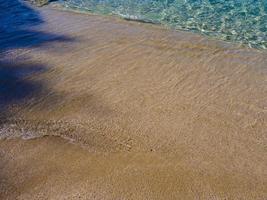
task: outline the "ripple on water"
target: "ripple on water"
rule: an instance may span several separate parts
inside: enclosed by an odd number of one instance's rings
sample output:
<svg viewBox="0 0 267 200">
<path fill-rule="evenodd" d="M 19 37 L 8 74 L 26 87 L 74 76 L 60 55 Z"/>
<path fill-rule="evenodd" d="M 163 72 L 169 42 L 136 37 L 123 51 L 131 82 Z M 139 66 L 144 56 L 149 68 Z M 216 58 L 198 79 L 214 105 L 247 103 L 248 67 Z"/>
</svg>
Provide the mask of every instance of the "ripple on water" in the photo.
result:
<svg viewBox="0 0 267 200">
<path fill-rule="evenodd" d="M 60 3 L 67 7 L 103 14 L 113 14 L 118 15 L 124 18 L 147 21 L 161 24 L 178 29 L 192 31 L 224 40 L 249 45 L 247 46 L 266 50 L 267 46 L 267 1 L 263 0 L 65 0 Z"/>
</svg>

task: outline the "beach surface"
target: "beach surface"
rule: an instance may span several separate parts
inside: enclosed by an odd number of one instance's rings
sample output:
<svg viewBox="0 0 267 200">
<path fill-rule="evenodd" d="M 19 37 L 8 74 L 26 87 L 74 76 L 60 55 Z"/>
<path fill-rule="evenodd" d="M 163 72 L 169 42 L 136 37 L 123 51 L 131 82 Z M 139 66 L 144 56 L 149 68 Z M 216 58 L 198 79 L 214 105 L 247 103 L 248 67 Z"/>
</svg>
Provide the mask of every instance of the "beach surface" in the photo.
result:
<svg viewBox="0 0 267 200">
<path fill-rule="evenodd" d="M 156 25 L 127 21 L 117 18 L 63 11 L 50 5 L 42 8 L 34 8 L 25 4 L 25 8 L 31 14 L 19 17 L 15 11 L 16 20 L 27 20 L 31 23 L 10 24 L 10 18 L 1 24 L 0 51 L 0 199 L 28 199 L 110 199 L 115 200 L 142 199 L 226 199 L 263 200 L 267 198 L 267 52 L 243 47 L 239 45 L 209 39 L 193 33 L 169 30 Z"/>
</svg>

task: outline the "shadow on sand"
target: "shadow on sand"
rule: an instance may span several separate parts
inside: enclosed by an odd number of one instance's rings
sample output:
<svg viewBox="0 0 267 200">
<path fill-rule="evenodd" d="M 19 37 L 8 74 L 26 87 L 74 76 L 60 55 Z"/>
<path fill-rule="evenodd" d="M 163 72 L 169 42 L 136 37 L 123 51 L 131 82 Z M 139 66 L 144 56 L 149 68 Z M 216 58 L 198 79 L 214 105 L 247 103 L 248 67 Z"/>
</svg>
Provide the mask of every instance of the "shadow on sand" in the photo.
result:
<svg viewBox="0 0 267 200">
<path fill-rule="evenodd" d="M 33 30 L 34 27 L 39 25 L 46 24 L 38 12 L 38 10 L 33 8 L 25 2 L 18 0 L 0 0 L 0 126 L 8 116 L 11 116 L 15 113 L 10 113 L 8 108 L 14 105 L 33 97 L 38 97 L 40 91 L 44 91 L 48 90 L 45 83 L 41 81 L 34 81 L 26 77 L 28 77 L 36 73 L 41 73 L 47 70 L 47 66 L 41 63 L 36 63 L 28 64 L 24 62 L 23 53 L 20 57 L 20 62 L 17 61 L 16 55 L 10 55 L 11 50 L 19 49 L 24 52 L 23 48 L 36 46 L 40 46 L 47 43 L 60 42 L 69 42 L 73 40 L 66 36 Z"/>
</svg>

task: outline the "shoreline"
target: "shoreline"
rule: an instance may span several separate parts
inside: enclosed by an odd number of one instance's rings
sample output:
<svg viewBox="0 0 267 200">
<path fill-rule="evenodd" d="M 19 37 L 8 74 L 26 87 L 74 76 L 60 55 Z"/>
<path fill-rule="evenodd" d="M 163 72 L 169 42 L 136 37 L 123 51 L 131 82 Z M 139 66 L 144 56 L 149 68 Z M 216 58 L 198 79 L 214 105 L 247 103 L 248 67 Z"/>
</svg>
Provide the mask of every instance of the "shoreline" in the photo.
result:
<svg viewBox="0 0 267 200">
<path fill-rule="evenodd" d="M 66 11 L 78 13 L 83 14 L 95 15 L 105 17 L 109 17 L 117 19 L 122 19 L 126 21 L 130 21 L 140 23 L 150 24 L 162 27 L 165 29 L 173 31 L 189 33 L 198 35 L 205 38 L 209 40 L 219 41 L 223 43 L 228 43 L 234 45 L 232 46 L 237 46 L 241 48 L 246 48 L 253 49 L 266 52 L 266 47 L 257 47 L 248 43 L 240 41 L 229 40 L 227 39 L 223 39 L 218 36 L 215 35 L 217 34 L 209 35 L 198 31 L 180 28 L 176 28 L 173 26 L 156 21 L 153 22 L 153 20 L 147 19 L 139 19 L 134 17 L 136 16 L 124 16 L 119 14 L 113 13 L 107 14 L 103 14 L 98 11 L 96 12 L 92 10 L 88 9 L 84 9 L 77 7 L 73 7 L 65 6 L 60 3 L 56 2 L 52 2 L 48 5 L 45 5 L 56 9 Z"/>
<path fill-rule="evenodd" d="M 6 40 L 0 39 L 2 50 L 0 54 L 0 70 L 5 76 L 0 76 L 0 86 L 5 89 L 0 90 L 0 155 L 3 159 L 0 163 L 0 197 L 4 199 L 170 199 L 264 199 L 267 195 L 266 163 L 267 159 L 265 155 L 267 108 L 266 100 L 267 84 L 267 53 L 261 51 L 206 38 L 197 34 L 173 30 L 168 30 L 160 26 L 126 21 L 115 17 L 87 14 L 58 10 L 49 5 L 41 8 L 26 7 L 35 19 L 35 25 L 27 24 L 4 34 Z M 25 140 L 14 137 L 35 137 Z"/>
</svg>

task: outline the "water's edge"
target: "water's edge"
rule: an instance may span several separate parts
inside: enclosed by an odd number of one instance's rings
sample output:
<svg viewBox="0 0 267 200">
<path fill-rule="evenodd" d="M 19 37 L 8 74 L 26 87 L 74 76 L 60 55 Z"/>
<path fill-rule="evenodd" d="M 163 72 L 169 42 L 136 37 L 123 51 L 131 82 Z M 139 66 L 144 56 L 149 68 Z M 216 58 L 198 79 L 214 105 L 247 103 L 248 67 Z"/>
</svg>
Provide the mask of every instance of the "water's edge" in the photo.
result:
<svg viewBox="0 0 267 200">
<path fill-rule="evenodd" d="M 131 20 L 140 22 L 160 24 L 166 27 L 178 30 L 193 32 L 213 39 L 217 39 L 233 43 L 263 50 L 267 48 L 267 34 L 266 36 L 267 26 L 265 19 L 267 16 L 265 9 L 265 5 L 262 6 L 263 11 L 255 14 L 253 9 L 257 9 L 262 5 L 247 4 L 244 3 L 245 12 L 238 8 L 237 2 L 232 5 L 229 4 L 225 9 L 220 8 L 225 4 L 221 0 L 218 4 L 214 3 L 209 5 L 203 4 L 203 6 L 190 0 L 187 4 L 182 1 L 176 5 L 174 2 L 165 8 L 157 8 L 157 6 L 152 6 L 154 1 L 150 0 L 145 3 L 139 3 L 136 1 L 131 0 L 123 2 L 118 1 L 116 4 L 108 0 L 101 3 L 90 0 L 67 0 L 63 1 L 61 0 L 53 3 L 59 4 L 69 10 L 73 10 L 84 13 L 87 12 L 104 15 L 109 15 L 118 16 L 127 20 Z M 173 14 L 169 13 L 171 9 L 173 9 Z M 142 9 L 147 9 L 147 12 L 142 11 Z M 157 12 L 152 9 L 159 9 Z M 166 9 L 168 13 L 164 14 Z M 151 8 L 147 7 L 151 4 Z M 242 17 L 243 13 L 246 17 Z M 170 17 L 175 19 L 169 19 Z M 216 13 L 220 11 L 221 13 Z"/>
</svg>

